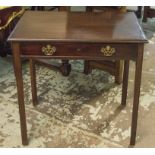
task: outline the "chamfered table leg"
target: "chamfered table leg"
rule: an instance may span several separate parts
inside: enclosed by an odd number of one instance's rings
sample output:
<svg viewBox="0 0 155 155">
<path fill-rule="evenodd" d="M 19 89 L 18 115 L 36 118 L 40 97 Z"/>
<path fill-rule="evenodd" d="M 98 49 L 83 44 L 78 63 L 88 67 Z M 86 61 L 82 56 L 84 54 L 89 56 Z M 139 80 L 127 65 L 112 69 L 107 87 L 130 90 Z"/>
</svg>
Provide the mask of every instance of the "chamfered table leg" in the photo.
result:
<svg viewBox="0 0 155 155">
<path fill-rule="evenodd" d="M 19 108 L 20 122 L 21 130 L 22 144 L 24 145 L 28 145 L 27 131 L 26 118 L 25 111 L 24 98 L 23 83 L 22 70 L 22 66 L 20 56 L 19 44 L 17 43 L 13 43 L 12 46 L 13 51 L 14 65 L 14 69 L 16 80 L 17 88 L 18 102 Z"/>
<path fill-rule="evenodd" d="M 121 105 L 126 106 L 127 93 L 128 85 L 128 81 L 129 67 L 129 60 L 125 60 L 124 63 L 124 68 L 123 77 L 122 92 L 122 96 Z"/>
<path fill-rule="evenodd" d="M 122 60 L 116 60 L 115 63 L 115 83 L 117 84 L 121 84 L 123 80 L 122 81 L 122 77 L 123 73 L 122 75 L 123 71 L 123 67 L 124 61 Z"/>
<path fill-rule="evenodd" d="M 138 47 L 137 57 L 136 61 L 135 76 L 134 91 L 133 107 L 132 116 L 131 131 L 130 145 L 135 145 L 136 137 L 137 125 L 138 113 L 139 103 L 140 91 L 141 79 L 142 69 L 143 53 L 144 45 L 141 45 L 141 43 Z"/>
<path fill-rule="evenodd" d="M 32 98 L 32 102 L 34 106 L 38 104 L 37 96 L 37 92 L 36 79 L 36 71 L 35 64 L 35 60 L 32 60 L 30 57 L 29 61 L 30 65 L 30 72 L 31 84 Z"/>
</svg>

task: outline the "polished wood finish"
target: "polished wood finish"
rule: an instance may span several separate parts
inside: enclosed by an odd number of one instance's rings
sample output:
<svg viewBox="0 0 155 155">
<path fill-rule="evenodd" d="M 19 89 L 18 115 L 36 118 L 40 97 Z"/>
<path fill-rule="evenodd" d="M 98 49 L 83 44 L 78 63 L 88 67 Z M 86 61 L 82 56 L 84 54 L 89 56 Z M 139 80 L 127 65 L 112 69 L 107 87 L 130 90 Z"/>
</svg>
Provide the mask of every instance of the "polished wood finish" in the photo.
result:
<svg viewBox="0 0 155 155">
<path fill-rule="evenodd" d="M 127 93 L 128 85 L 128 81 L 129 67 L 129 60 L 125 60 L 124 65 L 123 81 L 122 90 L 122 99 L 121 104 L 124 106 L 126 106 Z"/>
<path fill-rule="evenodd" d="M 63 58 L 69 57 L 73 59 L 79 58 L 82 59 L 93 59 L 94 57 L 94 56 L 99 60 L 103 59 L 104 55 L 101 51 L 101 49 L 105 47 L 106 49 L 107 44 L 105 43 L 86 43 L 82 42 L 82 43 L 77 42 L 73 42 L 72 45 L 70 43 L 60 42 L 62 43 L 56 42 L 36 42 L 30 43 L 26 42 L 22 42 L 21 45 L 20 49 L 22 54 L 25 56 L 23 57 L 33 57 L 37 56 L 42 57 Z M 129 59 L 135 59 L 136 54 L 135 50 L 137 49 L 137 45 L 135 44 L 131 44 L 123 43 L 125 44 L 115 43 L 108 43 L 108 45 L 115 49 L 115 53 L 111 56 L 105 58 L 108 59 L 114 58 L 117 59 L 123 59 L 124 57 L 124 56 Z M 47 45 L 51 45 L 51 47 L 55 47 L 56 49 L 56 51 L 53 55 L 49 56 L 51 55 L 46 56 L 42 51 L 42 47 L 46 47 Z M 133 50 L 133 52 L 130 51 Z M 33 55 L 32 53 L 33 51 Z"/>
<path fill-rule="evenodd" d="M 25 110 L 24 99 L 23 95 L 24 97 L 23 83 L 22 70 L 22 66 L 20 56 L 20 52 L 19 43 L 13 43 L 12 48 L 13 52 L 14 64 L 14 69 L 16 80 L 18 96 L 19 113 L 20 115 L 20 124 L 21 128 L 22 144 L 24 145 L 28 145 L 27 132 L 27 128 L 26 121 Z"/>
<path fill-rule="evenodd" d="M 32 102 L 34 106 L 38 104 L 37 96 L 37 92 L 36 77 L 36 72 L 35 65 L 35 61 L 34 61 L 31 59 L 29 59 L 30 66 L 30 70 L 31 84 L 32 88 L 31 86 L 32 92 Z"/>
<path fill-rule="evenodd" d="M 115 83 L 117 84 L 121 84 L 122 82 L 123 65 L 123 61 L 119 60 L 120 61 L 111 61 L 107 62 L 103 61 L 90 61 L 90 62 L 88 61 L 84 63 L 85 67 L 84 65 L 84 73 L 86 74 L 90 73 L 92 69 L 100 69 L 105 71 L 109 73 L 115 77 Z M 88 6 L 90 7 L 86 7 L 87 12 L 100 11 L 101 13 L 101 11 L 105 13 L 105 12 L 109 12 L 122 13 L 127 11 L 125 7 L 111 6 L 113 7 L 108 6 L 104 7 L 105 6 Z"/>
<path fill-rule="evenodd" d="M 138 47 L 137 54 L 136 63 L 135 76 L 134 91 L 133 109 L 132 114 L 132 118 L 131 133 L 130 145 L 135 145 L 136 137 L 137 126 L 138 114 L 139 102 L 140 92 L 141 78 L 142 70 L 143 54 L 144 46 L 143 44 L 139 44 Z"/>
<path fill-rule="evenodd" d="M 124 61 L 123 60 L 119 60 L 115 62 L 115 69 L 114 67 L 115 75 L 114 73 L 115 79 L 115 83 L 117 84 L 121 84 L 122 83 L 123 71 L 123 65 Z"/>
<path fill-rule="evenodd" d="M 13 47 L 14 65 L 15 72 L 17 84 L 18 98 L 19 109 L 20 113 L 21 125 L 22 141 L 25 146 L 27 144 L 26 123 L 24 102 L 23 85 L 21 62 L 20 57 L 26 57 L 32 59 L 44 58 L 49 59 L 62 59 L 64 64 L 71 59 L 96 60 L 116 60 L 125 60 L 124 71 L 124 76 L 122 89 L 124 97 L 122 97 L 122 105 L 126 105 L 128 73 L 129 67 L 129 61 L 132 60 L 136 62 L 135 81 L 132 119 L 131 130 L 131 135 L 130 144 L 133 145 L 135 144 L 136 133 L 138 113 L 139 98 L 140 92 L 140 82 L 141 80 L 143 47 L 147 40 L 134 14 L 134 13 L 117 14 L 79 13 L 71 13 L 61 12 L 54 13 L 48 12 L 26 12 L 10 36 L 8 40 L 12 42 Z M 30 63 L 31 73 L 31 80 L 33 96 L 33 104 L 35 105 L 36 96 L 35 75 L 34 69 L 35 69 L 31 59 Z M 28 20 L 29 18 L 33 19 L 34 24 Z M 47 48 L 45 53 L 45 51 L 45 47 L 49 47 Z"/>
<path fill-rule="evenodd" d="M 57 64 L 49 62 L 48 60 L 38 59 L 39 60 L 35 60 L 34 63 L 39 63 L 37 64 L 41 65 L 51 68 L 49 69 L 53 69 L 57 71 L 62 72 L 60 73 L 64 76 L 68 76 L 70 74 L 71 70 L 71 64 L 69 64 L 69 61 L 65 60 L 65 64 L 63 60 L 62 59 L 62 63 Z M 48 11 L 52 11 L 56 9 L 58 9 L 58 11 L 70 11 L 70 7 L 68 6 L 55 6 L 51 7 Z M 33 10 L 37 9 L 38 10 L 46 11 L 45 7 L 34 7 L 30 8 Z"/>
<path fill-rule="evenodd" d="M 119 13 L 117 14 L 109 12 L 105 13 L 96 13 L 70 12 L 53 12 L 43 11 L 45 12 L 39 11 L 27 11 L 23 16 L 23 17 L 18 23 L 16 27 L 15 32 L 10 35 L 9 40 L 23 42 L 36 41 L 47 42 L 45 41 L 62 42 L 83 42 L 100 43 L 104 42 L 105 43 L 119 43 L 117 42 L 124 43 L 131 43 L 142 42 L 147 41 L 143 34 L 136 17 L 133 13 Z"/>
</svg>

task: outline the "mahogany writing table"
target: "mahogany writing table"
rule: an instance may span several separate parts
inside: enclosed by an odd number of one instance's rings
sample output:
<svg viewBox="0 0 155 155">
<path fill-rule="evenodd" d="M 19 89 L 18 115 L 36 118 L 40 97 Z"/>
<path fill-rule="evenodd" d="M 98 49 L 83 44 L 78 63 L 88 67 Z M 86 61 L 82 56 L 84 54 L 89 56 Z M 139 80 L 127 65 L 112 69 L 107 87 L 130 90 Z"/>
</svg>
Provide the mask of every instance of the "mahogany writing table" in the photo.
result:
<svg viewBox="0 0 155 155">
<path fill-rule="evenodd" d="M 20 118 L 22 141 L 23 146 L 28 144 L 26 121 L 24 99 L 23 83 L 21 61 L 21 57 L 30 58 L 31 81 L 32 89 L 32 97 L 33 105 L 37 105 L 37 94 L 35 70 L 33 59 L 39 58 L 58 59 L 67 60 L 72 59 L 95 60 L 124 60 L 124 68 L 122 90 L 121 106 L 125 106 L 126 104 L 128 81 L 129 63 L 130 60 L 135 61 L 135 80 L 134 87 L 133 106 L 131 130 L 130 146 L 135 144 L 137 124 L 139 102 L 143 55 L 144 44 L 147 40 L 140 26 L 134 13 L 122 13 L 118 14 L 108 13 L 82 13 L 52 12 L 36 12 L 27 11 L 22 17 L 11 34 L 8 39 L 12 44 L 14 63 L 14 67 L 17 86 L 19 110 Z"/>
</svg>

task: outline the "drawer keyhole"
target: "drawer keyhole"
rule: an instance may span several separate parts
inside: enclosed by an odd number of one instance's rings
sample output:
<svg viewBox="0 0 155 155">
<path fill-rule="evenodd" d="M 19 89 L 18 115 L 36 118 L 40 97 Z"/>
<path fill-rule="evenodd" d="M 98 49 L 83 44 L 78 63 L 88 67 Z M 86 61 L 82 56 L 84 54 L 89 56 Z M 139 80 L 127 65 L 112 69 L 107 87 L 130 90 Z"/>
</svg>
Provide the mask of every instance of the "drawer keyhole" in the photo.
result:
<svg viewBox="0 0 155 155">
<path fill-rule="evenodd" d="M 82 50 L 79 48 L 77 48 L 76 51 L 80 52 Z"/>
</svg>

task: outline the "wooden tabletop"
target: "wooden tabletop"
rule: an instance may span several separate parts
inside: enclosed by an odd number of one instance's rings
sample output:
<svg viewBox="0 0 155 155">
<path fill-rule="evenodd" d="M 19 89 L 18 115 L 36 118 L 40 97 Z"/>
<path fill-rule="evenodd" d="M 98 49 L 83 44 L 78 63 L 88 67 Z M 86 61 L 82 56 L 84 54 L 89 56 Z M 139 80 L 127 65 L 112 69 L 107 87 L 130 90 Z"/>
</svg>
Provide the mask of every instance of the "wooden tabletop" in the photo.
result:
<svg viewBox="0 0 155 155">
<path fill-rule="evenodd" d="M 115 42 L 113 43 L 120 42 L 133 42 L 131 43 L 148 42 L 139 23 L 134 13 L 131 12 L 127 13 L 97 13 L 75 12 L 60 12 L 38 11 L 26 11 L 16 26 L 14 30 L 9 37 L 7 41 L 60 41 L 67 42 L 71 41 L 80 42 Z"/>
</svg>

